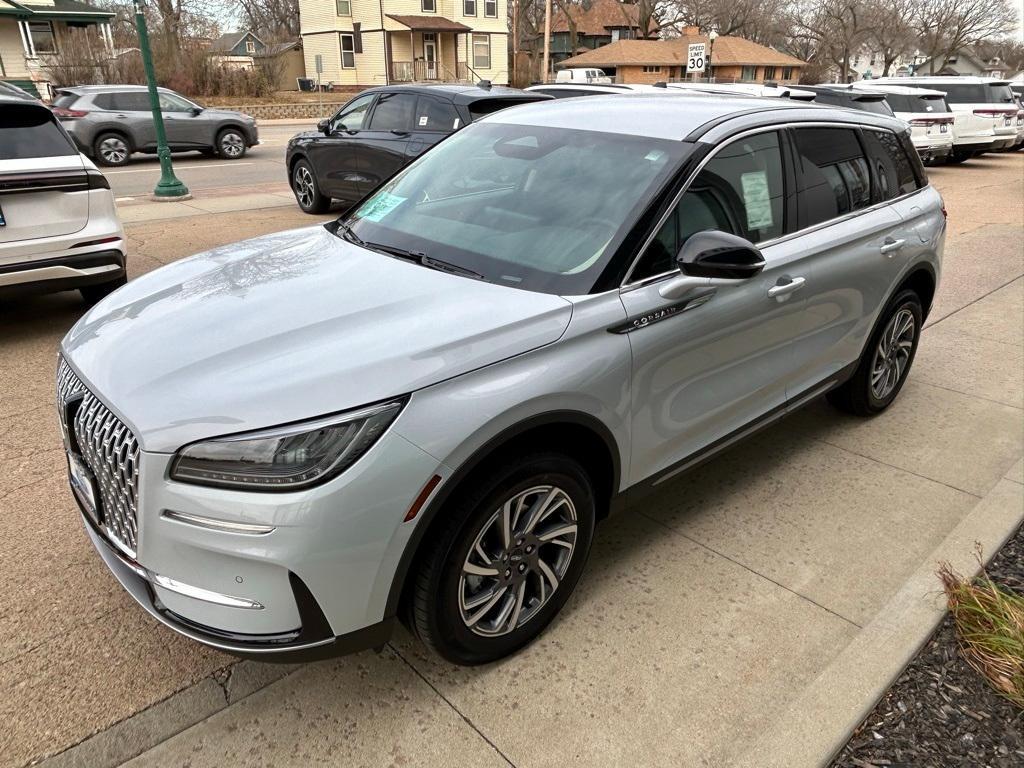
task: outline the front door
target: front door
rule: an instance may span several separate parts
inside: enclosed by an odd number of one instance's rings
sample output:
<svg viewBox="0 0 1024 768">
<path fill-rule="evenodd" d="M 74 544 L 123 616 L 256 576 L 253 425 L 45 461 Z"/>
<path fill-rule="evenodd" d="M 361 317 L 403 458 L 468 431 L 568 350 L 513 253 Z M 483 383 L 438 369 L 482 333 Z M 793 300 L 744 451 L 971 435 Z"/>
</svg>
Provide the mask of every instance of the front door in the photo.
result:
<svg viewBox="0 0 1024 768">
<path fill-rule="evenodd" d="M 793 371 L 792 343 L 798 333 L 804 303 L 801 292 L 808 278 L 801 272 L 798 254 L 783 244 L 761 248 L 767 266 L 753 278 L 697 288 L 683 299 L 664 299 L 659 289 L 679 274 L 673 259 L 688 236 L 703 230 L 719 230 L 739 235 L 757 244 L 785 235 L 791 214 L 779 134 L 773 131 L 742 138 L 724 146 L 703 168 L 649 245 L 620 295 L 630 322 L 626 326 L 633 362 L 631 482 L 638 482 L 687 460 L 773 411 L 782 412 Z"/>
<path fill-rule="evenodd" d="M 214 139 L 209 121 L 204 120 L 194 111 L 195 105 L 172 93 L 159 92 L 159 101 L 168 145 L 175 149 L 184 149 L 200 146 L 211 146 Z"/>
<path fill-rule="evenodd" d="M 366 180 L 362 169 L 361 146 L 364 126 L 377 94 L 371 93 L 357 97 L 342 108 L 329 122 L 326 134 L 311 142 L 308 151 L 319 188 L 325 195 L 347 202 L 354 202 L 360 199 L 366 191 Z"/>
<path fill-rule="evenodd" d="M 438 79 L 437 46 L 437 42 L 436 33 L 423 33 L 424 56 L 425 62 L 425 79 L 430 80 Z"/>
</svg>

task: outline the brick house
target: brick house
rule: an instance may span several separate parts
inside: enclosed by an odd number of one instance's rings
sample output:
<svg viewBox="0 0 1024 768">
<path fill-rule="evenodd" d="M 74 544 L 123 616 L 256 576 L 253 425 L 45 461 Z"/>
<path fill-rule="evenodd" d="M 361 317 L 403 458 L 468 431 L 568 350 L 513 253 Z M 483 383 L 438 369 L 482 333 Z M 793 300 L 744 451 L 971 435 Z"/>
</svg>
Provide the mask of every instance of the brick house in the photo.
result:
<svg viewBox="0 0 1024 768">
<path fill-rule="evenodd" d="M 508 0 L 299 0 L 300 27 L 307 77 L 316 77 L 318 56 L 323 68 L 320 80 L 338 85 L 365 87 L 404 82 L 471 82 L 483 79 L 499 84 L 508 84 Z"/>
<path fill-rule="evenodd" d="M 577 54 L 623 40 L 634 39 L 640 36 L 637 5 L 630 3 L 623 3 L 618 0 L 593 0 L 578 6 L 572 6 L 571 17 L 560 9 L 552 15 L 550 51 L 551 60 L 555 65 Z M 575 49 L 572 40 L 572 29 L 574 25 L 576 34 Z"/>
<path fill-rule="evenodd" d="M 702 41 L 710 47 L 710 41 L 695 27 L 686 27 L 680 37 L 668 40 L 623 40 L 574 56 L 559 63 L 558 68 L 577 67 L 599 67 L 619 83 L 650 83 L 688 79 L 686 68 L 687 45 Z M 771 81 L 788 84 L 797 84 L 804 61 L 744 38 L 729 36 L 719 36 L 711 49 L 711 72 L 706 71 L 701 77 L 711 77 L 720 82 L 758 82 Z"/>
</svg>

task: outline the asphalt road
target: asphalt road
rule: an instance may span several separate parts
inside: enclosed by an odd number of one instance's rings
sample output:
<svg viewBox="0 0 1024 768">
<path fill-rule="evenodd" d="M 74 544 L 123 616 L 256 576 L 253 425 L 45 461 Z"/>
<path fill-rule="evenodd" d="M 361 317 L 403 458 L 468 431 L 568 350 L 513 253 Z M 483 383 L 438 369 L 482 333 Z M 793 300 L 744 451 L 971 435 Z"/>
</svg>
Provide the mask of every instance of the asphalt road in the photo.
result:
<svg viewBox="0 0 1024 768">
<path fill-rule="evenodd" d="M 283 125 L 260 125 L 261 144 L 253 148 L 241 160 L 229 161 L 218 158 L 206 158 L 195 152 L 175 154 L 173 158 L 175 173 L 192 191 L 231 188 L 259 189 L 267 185 L 285 186 L 287 181 L 284 165 L 285 146 L 291 137 L 308 127 L 300 124 Z M 104 169 L 116 198 L 122 202 L 126 199 L 149 195 L 160 177 L 159 161 L 155 155 L 136 154 L 128 166 L 117 169 Z M 312 121 L 308 128 L 313 128 Z"/>
</svg>

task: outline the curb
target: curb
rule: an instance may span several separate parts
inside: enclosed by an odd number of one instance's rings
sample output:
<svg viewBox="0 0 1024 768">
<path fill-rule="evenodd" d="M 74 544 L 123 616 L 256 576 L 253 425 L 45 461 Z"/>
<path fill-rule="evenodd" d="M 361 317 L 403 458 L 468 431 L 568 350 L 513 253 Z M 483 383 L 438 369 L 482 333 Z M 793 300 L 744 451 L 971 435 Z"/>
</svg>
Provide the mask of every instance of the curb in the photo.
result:
<svg viewBox="0 0 1024 768">
<path fill-rule="evenodd" d="M 988 559 L 995 554 L 1024 520 L 1024 486 L 1005 475 L 907 579 L 893 597 L 812 682 L 773 719 L 784 727 L 760 737 L 737 764 L 737 768 L 795 768 L 827 765 L 935 631 L 947 611 L 935 572 L 938 562 L 947 561 L 961 574 L 974 574 L 979 570 L 973 552 L 977 541 Z"/>
<path fill-rule="evenodd" d="M 30 764 L 42 768 L 115 768 L 200 722 L 297 670 L 301 665 L 270 664 L 251 661 L 239 661 L 232 665 L 99 732 L 57 754 Z"/>
</svg>

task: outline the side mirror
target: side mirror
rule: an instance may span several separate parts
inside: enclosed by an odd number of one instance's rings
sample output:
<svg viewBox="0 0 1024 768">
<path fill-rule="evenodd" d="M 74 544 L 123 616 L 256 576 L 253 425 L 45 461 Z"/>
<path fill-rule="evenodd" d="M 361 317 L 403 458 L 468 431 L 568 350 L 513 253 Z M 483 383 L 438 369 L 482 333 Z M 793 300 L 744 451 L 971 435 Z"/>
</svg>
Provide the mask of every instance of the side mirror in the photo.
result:
<svg viewBox="0 0 1024 768">
<path fill-rule="evenodd" d="M 732 280 L 742 280 L 750 278 L 761 272 L 766 264 L 760 251 L 749 241 L 736 235 L 716 230 L 708 230 L 696 233 L 687 239 L 676 258 L 676 263 L 683 274 L 692 277 Z"/>
<path fill-rule="evenodd" d="M 325 135 L 328 135 L 330 131 L 330 125 L 329 120 L 325 119 L 317 122 L 317 127 L 318 131 Z"/>
<path fill-rule="evenodd" d="M 203 109 L 199 107 L 191 107 L 190 111 L 193 117 L 198 117 L 203 111 Z"/>
</svg>

